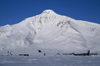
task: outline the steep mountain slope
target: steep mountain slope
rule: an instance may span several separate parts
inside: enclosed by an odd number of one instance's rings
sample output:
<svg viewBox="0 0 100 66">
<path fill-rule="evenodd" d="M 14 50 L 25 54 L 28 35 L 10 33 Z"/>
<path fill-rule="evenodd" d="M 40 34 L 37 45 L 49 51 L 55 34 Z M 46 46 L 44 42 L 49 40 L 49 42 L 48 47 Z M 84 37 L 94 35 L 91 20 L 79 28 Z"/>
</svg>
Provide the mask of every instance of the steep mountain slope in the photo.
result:
<svg viewBox="0 0 100 66">
<path fill-rule="evenodd" d="M 19 53 L 21 52 L 25 52 L 24 50 L 26 49 L 26 52 L 31 52 L 30 50 L 35 51 L 39 49 L 46 50 L 48 50 L 50 52 L 50 50 L 67 52 L 75 52 L 91 50 L 92 51 L 100 52 L 100 25 L 98 24 L 93 23 L 85 21 L 77 20 L 73 19 L 69 17 L 56 14 L 54 11 L 50 10 L 45 10 L 39 15 L 38 15 L 24 19 L 23 21 L 17 24 L 13 25 L 8 25 L 0 27 L 0 51 L 1 53 L 5 51 L 9 51 L 9 50 L 13 52 L 14 51 L 18 51 Z M 52 52 L 54 51 L 51 51 Z"/>
</svg>

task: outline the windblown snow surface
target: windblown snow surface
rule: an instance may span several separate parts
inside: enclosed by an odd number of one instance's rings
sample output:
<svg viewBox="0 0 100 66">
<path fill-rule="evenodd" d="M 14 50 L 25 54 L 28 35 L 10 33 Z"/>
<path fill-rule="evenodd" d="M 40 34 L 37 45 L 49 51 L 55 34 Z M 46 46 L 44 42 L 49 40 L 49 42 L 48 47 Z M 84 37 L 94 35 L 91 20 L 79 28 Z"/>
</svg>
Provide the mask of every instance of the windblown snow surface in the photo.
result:
<svg viewBox="0 0 100 66">
<path fill-rule="evenodd" d="M 0 57 L 0 66 L 100 66 L 100 56 L 91 56 L 93 57 L 89 56 L 90 57 L 86 56 L 84 57 L 78 56 L 52 56 L 46 57 L 48 56 L 43 57 L 39 56 L 27 56 L 29 57 L 21 56 L 4 56 Z"/>
</svg>

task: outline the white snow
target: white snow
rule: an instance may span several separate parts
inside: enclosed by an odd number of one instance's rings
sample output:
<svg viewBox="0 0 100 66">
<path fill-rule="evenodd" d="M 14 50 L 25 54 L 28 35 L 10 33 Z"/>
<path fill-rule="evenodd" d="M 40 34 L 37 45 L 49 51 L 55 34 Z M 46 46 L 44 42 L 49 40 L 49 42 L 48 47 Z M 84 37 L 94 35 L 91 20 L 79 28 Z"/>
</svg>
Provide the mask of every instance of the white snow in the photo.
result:
<svg viewBox="0 0 100 66">
<path fill-rule="evenodd" d="M 100 25 L 91 22 L 79 20 L 76 20 L 69 17 L 56 14 L 53 10 L 46 10 L 41 13 L 41 14 L 31 17 L 25 19 L 19 23 L 17 24 L 11 25 L 7 25 L 0 27 L 0 54 L 6 54 L 8 50 L 9 51 L 13 54 L 28 53 L 33 55 L 36 54 L 40 54 L 36 51 L 40 49 L 44 54 L 44 52 L 49 54 L 51 53 L 56 54 L 58 52 L 86 52 L 87 50 L 91 50 L 91 52 L 96 52 L 100 53 Z"/>
<path fill-rule="evenodd" d="M 96 56 L 98 57 L 94 56 L 92 56 L 88 57 L 88 56 L 83 57 L 75 56 L 58 56 L 48 57 L 44 56 L 46 57 L 36 56 L 31 56 L 27 57 L 19 56 L 3 56 L 1 57 L 0 58 L 0 66 L 42 66 L 40 65 L 45 66 L 99 66 L 100 64 L 100 57 Z"/>
</svg>

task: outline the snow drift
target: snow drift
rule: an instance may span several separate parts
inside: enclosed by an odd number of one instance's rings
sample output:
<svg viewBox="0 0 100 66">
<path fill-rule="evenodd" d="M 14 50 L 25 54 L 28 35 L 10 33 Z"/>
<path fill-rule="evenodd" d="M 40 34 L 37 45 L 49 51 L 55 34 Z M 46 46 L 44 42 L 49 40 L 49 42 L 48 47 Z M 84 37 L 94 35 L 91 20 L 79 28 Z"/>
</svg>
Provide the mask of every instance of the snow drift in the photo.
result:
<svg viewBox="0 0 100 66">
<path fill-rule="evenodd" d="M 88 50 L 99 52 L 100 52 L 100 25 L 98 24 L 93 23 L 86 21 L 76 20 L 69 17 L 56 14 L 54 11 L 50 10 L 45 10 L 39 15 L 38 15 L 24 19 L 24 20 L 17 24 L 11 25 L 7 25 L 0 27 L 0 52 L 9 51 L 7 50 L 13 51 L 24 52 L 31 52 L 30 50 L 34 51 L 38 49 L 44 49 L 45 51 L 54 52 L 50 50 L 68 52 L 84 51 L 86 52 Z M 25 50 L 26 49 L 28 50 Z M 23 51 L 20 51 L 21 50 Z"/>
</svg>

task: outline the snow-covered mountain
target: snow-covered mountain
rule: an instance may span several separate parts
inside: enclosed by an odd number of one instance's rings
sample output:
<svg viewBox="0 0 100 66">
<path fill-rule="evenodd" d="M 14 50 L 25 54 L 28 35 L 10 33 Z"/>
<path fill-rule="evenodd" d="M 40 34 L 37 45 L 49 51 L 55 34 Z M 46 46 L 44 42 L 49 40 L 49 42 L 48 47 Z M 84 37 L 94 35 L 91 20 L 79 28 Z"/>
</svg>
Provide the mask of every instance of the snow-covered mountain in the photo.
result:
<svg viewBox="0 0 100 66">
<path fill-rule="evenodd" d="M 7 25 L 0 27 L 0 54 L 7 51 L 11 51 L 17 53 L 30 53 L 34 52 L 39 49 L 45 51 L 53 52 L 54 51 L 72 52 L 77 52 L 90 50 L 94 52 L 100 52 L 100 25 L 98 24 L 93 23 L 86 21 L 76 20 L 66 16 L 56 14 L 54 11 L 50 10 L 45 10 L 39 15 L 38 15 L 24 19 L 24 20 L 17 24 L 11 25 Z"/>
</svg>

